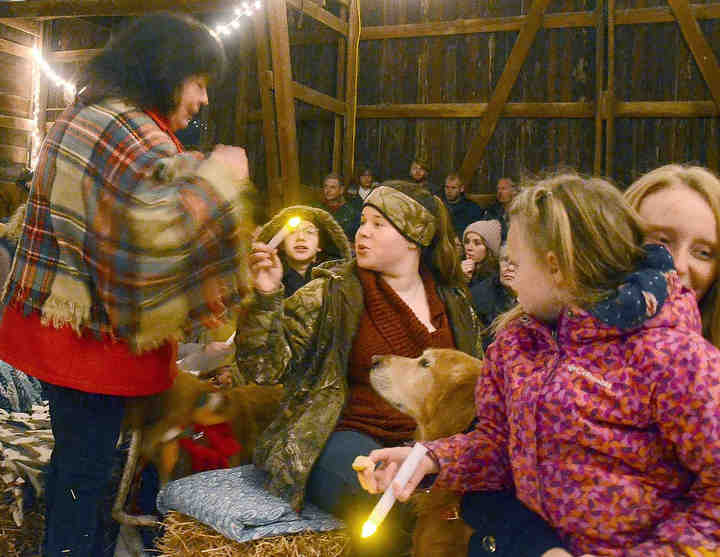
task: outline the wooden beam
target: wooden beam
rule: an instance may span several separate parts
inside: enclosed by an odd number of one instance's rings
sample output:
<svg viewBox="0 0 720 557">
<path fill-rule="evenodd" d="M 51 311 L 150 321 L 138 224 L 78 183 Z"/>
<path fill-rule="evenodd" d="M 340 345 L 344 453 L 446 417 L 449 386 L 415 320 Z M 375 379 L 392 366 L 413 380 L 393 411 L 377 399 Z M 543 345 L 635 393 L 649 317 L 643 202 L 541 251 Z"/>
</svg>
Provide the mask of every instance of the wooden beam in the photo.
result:
<svg viewBox="0 0 720 557">
<path fill-rule="evenodd" d="M 0 2 L 0 18 L 51 18 L 97 16 L 122 16 L 143 14 L 158 11 L 176 11 L 193 13 L 208 12 L 231 11 L 238 3 L 233 0 L 124 0 L 120 2 L 89 0 L 28 0 L 21 2 Z"/>
<path fill-rule="evenodd" d="M 4 128 L 18 130 L 27 132 L 31 132 L 34 126 L 33 120 L 26 118 L 10 116 L 0 114 L 0 128 Z"/>
<path fill-rule="evenodd" d="M 321 108 L 337 114 L 344 114 L 346 109 L 345 103 L 340 100 L 311 88 L 293 80 L 292 85 L 295 98 L 313 106 Z"/>
<path fill-rule="evenodd" d="M 353 176 L 355 159 L 357 117 L 357 94 L 359 59 L 360 23 L 360 13 L 359 0 L 351 0 L 349 11 L 347 50 L 346 82 L 345 91 L 346 107 L 343 148 L 343 176 L 348 179 Z"/>
<path fill-rule="evenodd" d="M 507 100 L 542 22 L 542 18 L 550 0 L 534 0 L 531 6 L 524 24 L 519 33 L 502 74 L 489 100 L 487 109 L 482 118 L 478 134 L 472 141 L 460 169 L 460 174 L 466 184 L 471 184 L 476 169 L 482 159 L 485 155 L 485 151 Z"/>
<path fill-rule="evenodd" d="M 287 0 L 267 0 L 265 4 L 267 10 L 272 60 L 281 170 L 285 186 L 283 194 L 283 205 L 291 205 L 300 201 L 300 172 L 294 102 L 294 98 L 287 18 Z"/>
<path fill-rule="evenodd" d="M 268 207 L 271 214 L 275 214 L 282 206 L 283 191 L 280 179 L 280 172 L 278 152 L 278 140 L 275 119 L 275 113 L 271 91 L 273 78 L 270 69 L 270 58 L 268 50 L 268 39 L 266 29 L 266 17 L 264 9 L 254 15 L 253 21 L 256 45 L 256 52 L 261 105 L 260 118 L 262 125 L 265 154 L 265 159 L 268 199 Z M 252 121 L 252 111 L 248 116 L 248 120 Z"/>
<path fill-rule="evenodd" d="M 40 36 L 42 27 L 42 23 L 28 19 L 14 18 L 0 18 L 0 23 L 7 26 L 24 32 L 32 35 L 36 37 Z"/>
<path fill-rule="evenodd" d="M 15 56 L 27 59 L 32 59 L 33 56 L 31 47 L 28 47 L 15 42 L 0 38 L 0 52 L 4 52 Z"/>
<path fill-rule="evenodd" d="M 669 7 L 655 7 L 653 8 L 642 8 L 618 10 L 615 11 L 616 20 L 615 25 L 622 25 L 675 22 L 674 14 Z M 690 6 L 691 11 L 694 17 L 698 19 L 716 19 L 720 18 L 720 4 L 715 3 L 713 4 L 694 4 Z"/>
<path fill-rule="evenodd" d="M 406 104 L 364 105 L 358 106 L 357 115 L 358 119 L 433 118 L 481 118 L 487 111 L 488 103 L 430 103 L 426 104 Z M 592 118 L 594 111 L 594 102 L 527 102 L 525 103 L 506 103 L 500 112 L 503 117 L 531 118 Z"/>
<path fill-rule="evenodd" d="M 707 85 L 716 104 L 720 107 L 720 68 L 713 50 L 707 41 L 697 21 L 693 16 L 687 0 L 667 0 L 671 7 L 676 17 L 682 33 L 704 78 Z"/>
<path fill-rule="evenodd" d="M 0 93 L 0 112 L 6 113 L 21 114 L 26 117 L 30 115 L 30 111 L 31 99 L 8 93 Z"/>
<path fill-rule="evenodd" d="M 27 164 L 29 151 L 26 147 L 23 147 L 11 145 L 0 144 L 0 159 L 2 159 L 17 163 Z"/>
<path fill-rule="evenodd" d="M 461 19 L 446 21 L 438 21 L 423 23 L 363 27 L 361 34 L 361 40 L 372 40 L 456 35 L 520 30 L 526 22 L 528 16 L 511 16 L 507 17 Z M 556 28 L 591 27 L 595 26 L 595 13 L 590 11 L 548 14 L 543 17 L 542 26 L 549 29 Z"/>
<path fill-rule="evenodd" d="M 80 62 L 84 62 L 89 60 L 104 49 L 97 48 L 99 49 L 82 49 L 74 50 L 52 51 L 45 53 L 46 58 L 49 63 L 59 63 Z"/>
<path fill-rule="evenodd" d="M 348 24 L 330 12 L 321 7 L 320 5 L 308 0 L 286 0 L 288 5 L 322 23 L 332 29 L 345 36 L 348 36 Z"/>
</svg>

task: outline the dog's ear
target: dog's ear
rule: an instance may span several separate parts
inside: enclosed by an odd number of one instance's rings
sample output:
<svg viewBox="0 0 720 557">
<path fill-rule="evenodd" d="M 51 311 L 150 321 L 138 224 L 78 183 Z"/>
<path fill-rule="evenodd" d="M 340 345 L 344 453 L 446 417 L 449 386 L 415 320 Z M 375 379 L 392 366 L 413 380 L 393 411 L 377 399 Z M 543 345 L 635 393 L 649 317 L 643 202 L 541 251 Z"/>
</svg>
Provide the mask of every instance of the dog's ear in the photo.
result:
<svg viewBox="0 0 720 557">
<path fill-rule="evenodd" d="M 457 381 L 449 381 L 445 384 L 445 388 L 428 402 L 434 407 L 429 409 L 430 419 L 423 432 L 424 440 L 432 440 L 448 436 L 465 431 L 470 425 L 475 416 L 475 400 L 474 396 L 478 375 L 472 374 L 456 374 Z"/>
</svg>

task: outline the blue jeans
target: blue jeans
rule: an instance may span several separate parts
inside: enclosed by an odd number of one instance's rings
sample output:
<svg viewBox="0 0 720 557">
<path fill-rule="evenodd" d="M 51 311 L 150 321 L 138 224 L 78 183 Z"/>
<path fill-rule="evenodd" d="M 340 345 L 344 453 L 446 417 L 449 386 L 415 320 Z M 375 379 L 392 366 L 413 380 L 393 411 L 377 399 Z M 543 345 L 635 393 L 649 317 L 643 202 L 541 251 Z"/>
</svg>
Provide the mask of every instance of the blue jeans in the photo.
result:
<svg viewBox="0 0 720 557">
<path fill-rule="evenodd" d="M 48 557 L 100 557 L 114 554 L 114 538 L 107 544 L 104 539 L 104 518 L 101 512 L 104 502 L 108 495 L 108 488 L 117 454 L 115 450 L 121 428 L 125 407 L 125 397 L 88 393 L 44 383 L 45 396 L 48 397 L 52 431 L 56 441 L 46 475 L 46 527 L 43 556 Z"/>
<path fill-rule="evenodd" d="M 364 539 L 360 535 L 363 524 L 379 499 L 379 495 L 371 495 L 362 489 L 351 466 L 356 456 L 367 455 L 370 451 L 383 447 L 370 437 L 354 431 L 340 431 L 332 433 L 310 474 L 306 490 L 307 499 L 322 509 L 342 519 L 346 524 L 352 539 L 352 556 L 377 556 L 387 557 L 404 555 L 409 552 L 415 516 L 408 504 L 397 502 L 374 536 Z"/>
<path fill-rule="evenodd" d="M 461 516 L 475 531 L 470 539 L 468 557 L 537 557 L 549 549 L 555 547 L 562 547 L 563 543 L 559 536 L 546 522 L 517 499 L 513 490 L 491 492 L 468 492 L 463 495 L 461 506 Z"/>
</svg>

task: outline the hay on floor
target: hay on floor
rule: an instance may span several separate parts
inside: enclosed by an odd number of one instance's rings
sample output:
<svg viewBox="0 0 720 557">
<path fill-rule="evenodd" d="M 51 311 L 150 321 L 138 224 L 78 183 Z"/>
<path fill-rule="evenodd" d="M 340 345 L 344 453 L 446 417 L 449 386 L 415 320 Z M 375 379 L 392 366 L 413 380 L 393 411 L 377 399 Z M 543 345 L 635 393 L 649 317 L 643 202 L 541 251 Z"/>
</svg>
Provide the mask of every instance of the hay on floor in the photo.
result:
<svg viewBox="0 0 720 557">
<path fill-rule="evenodd" d="M 31 508 L 25 510 L 23 524 L 17 527 L 8 501 L 0 501 L 0 554 L 4 557 L 39 557 L 39 547 L 43 536 L 44 524 L 44 510 L 42 505 L 36 502 Z"/>
<path fill-rule="evenodd" d="M 347 531 L 341 530 L 326 532 L 311 532 L 266 538 L 242 544 L 228 539 L 209 527 L 191 518 L 176 512 L 171 512 L 164 519 L 164 534 L 158 541 L 156 545 L 163 557 L 188 557 L 201 555 L 211 557 L 344 557 L 349 555 L 350 541 Z"/>
</svg>

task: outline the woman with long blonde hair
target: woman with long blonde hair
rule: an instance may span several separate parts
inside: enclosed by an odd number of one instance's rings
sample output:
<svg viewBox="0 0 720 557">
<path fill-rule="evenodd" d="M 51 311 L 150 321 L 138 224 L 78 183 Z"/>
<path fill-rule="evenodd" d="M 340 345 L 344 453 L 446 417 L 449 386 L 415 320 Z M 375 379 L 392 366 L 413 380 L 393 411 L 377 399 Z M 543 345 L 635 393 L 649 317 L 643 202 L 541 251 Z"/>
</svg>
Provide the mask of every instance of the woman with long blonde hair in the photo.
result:
<svg viewBox="0 0 720 557">
<path fill-rule="evenodd" d="M 671 253 L 681 281 L 695 293 L 702 317 L 704 337 L 720 348 L 720 298 L 717 293 L 718 263 L 720 256 L 720 180 L 708 169 L 698 166 L 672 164 L 660 167 L 647 173 L 634 182 L 626 192 L 625 197 L 641 216 L 647 229 L 647 240 L 665 245 Z"/>
</svg>

